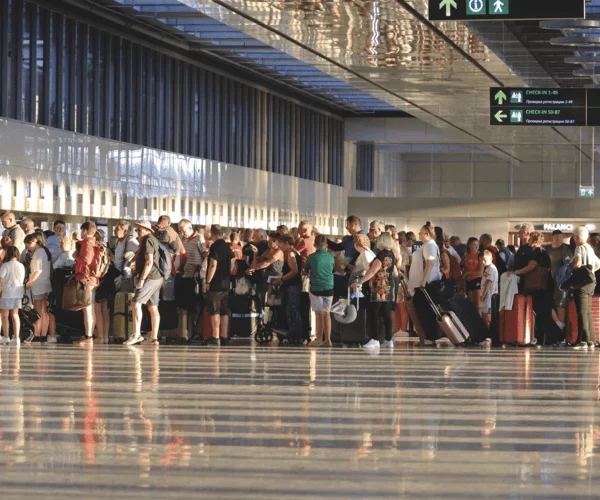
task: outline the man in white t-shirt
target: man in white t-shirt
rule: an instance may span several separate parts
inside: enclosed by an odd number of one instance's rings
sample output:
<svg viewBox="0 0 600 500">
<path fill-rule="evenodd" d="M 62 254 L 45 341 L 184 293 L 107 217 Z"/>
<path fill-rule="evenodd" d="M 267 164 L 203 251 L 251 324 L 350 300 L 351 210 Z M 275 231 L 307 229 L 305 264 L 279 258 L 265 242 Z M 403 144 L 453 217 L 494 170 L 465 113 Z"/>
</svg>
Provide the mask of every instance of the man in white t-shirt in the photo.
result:
<svg viewBox="0 0 600 500">
<path fill-rule="evenodd" d="M 420 237 L 423 241 L 423 245 L 422 249 L 423 253 L 423 258 L 425 262 L 425 269 L 422 281 L 422 288 L 427 284 L 443 279 L 440 269 L 440 253 L 436 242 L 427 235 L 420 233 Z"/>
</svg>

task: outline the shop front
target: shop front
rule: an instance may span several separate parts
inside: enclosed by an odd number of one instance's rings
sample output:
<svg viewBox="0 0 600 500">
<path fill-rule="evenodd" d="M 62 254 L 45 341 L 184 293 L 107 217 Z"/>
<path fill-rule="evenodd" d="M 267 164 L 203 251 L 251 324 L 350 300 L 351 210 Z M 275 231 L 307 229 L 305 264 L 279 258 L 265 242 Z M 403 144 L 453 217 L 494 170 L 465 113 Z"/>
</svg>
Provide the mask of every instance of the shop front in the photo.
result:
<svg viewBox="0 0 600 500">
<path fill-rule="evenodd" d="M 529 222 L 533 224 L 536 231 L 544 233 L 545 241 L 549 243 L 551 234 L 556 230 L 560 230 L 564 233 L 566 238 L 570 238 L 573 234 L 575 228 L 581 225 L 586 226 L 590 233 L 600 232 L 600 221 L 555 221 L 511 221 L 509 224 L 509 240 L 506 244 L 518 246 L 519 244 L 519 240 L 518 235 L 520 227 L 523 222 Z"/>
</svg>

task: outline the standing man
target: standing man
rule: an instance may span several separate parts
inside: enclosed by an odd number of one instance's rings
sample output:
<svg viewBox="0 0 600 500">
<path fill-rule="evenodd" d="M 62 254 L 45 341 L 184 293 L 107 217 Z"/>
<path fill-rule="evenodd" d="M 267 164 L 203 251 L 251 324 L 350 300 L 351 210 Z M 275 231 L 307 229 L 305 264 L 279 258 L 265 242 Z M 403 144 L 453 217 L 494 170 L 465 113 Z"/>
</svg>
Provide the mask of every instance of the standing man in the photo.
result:
<svg viewBox="0 0 600 500">
<path fill-rule="evenodd" d="M 298 234 L 299 240 L 296 245 L 296 249 L 302 258 L 303 263 L 305 263 L 309 255 L 310 255 L 316 251 L 314 243 L 314 237 L 312 233 L 313 226 L 311 222 L 307 221 L 301 221 L 298 227 Z"/>
<path fill-rule="evenodd" d="M 61 239 L 66 233 L 66 225 L 64 221 L 60 220 L 56 220 L 53 225 L 54 235 L 49 236 L 47 240 L 46 245 L 52 256 L 53 263 L 55 263 L 62 254 L 61 243 Z"/>
<path fill-rule="evenodd" d="M 25 234 L 21 227 L 16 222 L 16 217 L 14 213 L 10 211 L 2 213 L 0 220 L 5 229 L 3 233 L 3 237 L 8 237 L 11 241 L 9 246 L 16 246 L 22 257 L 25 252 L 25 242 L 24 244 Z"/>
<path fill-rule="evenodd" d="M 230 274 L 232 253 L 230 248 L 224 239 L 224 234 L 220 225 L 212 225 L 211 230 L 211 238 L 213 242 L 210 248 L 206 280 L 208 286 L 207 305 L 208 312 L 211 317 L 211 322 L 213 334 L 213 339 L 211 339 L 211 345 L 226 345 L 228 341 L 229 311 L 229 306 L 228 302 L 230 283 Z"/>
<path fill-rule="evenodd" d="M 341 243 L 336 243 L 328 239 L 328 248 L 333 251 L 339 252 L 340 251 L 344 251 L 345 258 L 348 263 L 352 264 L 360 254 L 354 247 L 354 235 L 359 234 L 365 234 L 361 227 L 362 223 L 360 218 L 355 216 L 349 216 L 346 220 L 346 229 L 349 234 L 344 237 Z"/>
<path fill-rule="evenodd" d="M 125 220 L 120 220 L 115 227 L 114 232 L 117 242 L 115 249 L 115 266 L 121 272 L 121 276 L 115 281 L 117 292 L 134 293 L 134 286 L 131 265 L 134 260 L 139 244 L 135 237 L 131 233 L 131 224 Z"/>
<path fill-rule="evenodd" d="M 160 248 L 158 240 L 154 237 L 151 223 L 147 221 L 136 222 L 136 229 L 138 233 L 140 244 L 135 261 L 135 273 L 138 278 L 134 295 L 131 305 L 133 316 L 134 333 L 124 344 L 129 345 L 140 344 L 158 346 L 158 335 L 160 320 L 160 314 L 158 308 L 160 300 L 160 293 L 164 280 L 159 267 L 160 257 Z M 147 305 L 151 320 L 151 334 L 145 341 L 141 335 L 142 311 L 142 305 Z"/>
<path fill-rule="evenodd" d="M 196 321 L 202 308 L 202 294 L 199 298 L 196 294 L 197 285 L 196 278 L 200 280 L 198 289 L 203 290 L 201 281 L 206 276 L 202 276 L 202 266 L 206 251 L 206 243 L 203 235 L 195 231 L 190 220 L 184 219 L 179 222 L 179 229 L 184 250 L 183 254 L 180 259 L 179 275 L 176 284 L 175 294 L 177 306 L 187 312 L 187 317 L 188 339 L 194 342 L 201 341 L 201 336 L 196 335 Z"/>
<path fill-rule="evenodd" d="M 95 291 L 99 284 L 96 274 L 97 269 L 94 269 L 98 262 L 95 262 L 96 248 L 99 244 L 95 238 L 97 227 L 95 223 L 91 221 L 86 221 L 81 227 L 81 238 L 79 250 L 77 254 L 75 265 L 75 276 L 77 280 L 85 286 L 91 287 L 91 303 L 83 309 L 85 332 L 85 336 L 80 339 L 78 343 L 83 345 L 93 343 L 93 334 L 95 327 L 96 318 L 95 313 Z"/>
<path fill-rule="evenodd" d="M 35 225 L 34 220 L 28 217 L 26 217 L 22 219 L 21 223 L 21 227 L 25 234 L 27 236 L 34 233 L 35 231 Z"/>
<path fill-rule="evenodd" d="M 534 232 L 534 226 L 530 223 L 523 223 L 520 228 L 518 235 L 520 241 L 520 245 L 514 259 L 514 271 L 520 270 L 526 267 L 529 263 L 532 257 L 533 249 L 529 244 L 529 237 L 532 232 Z"/>
<path fill-rule="evenodd" d="M 163 215 L 159 217 L 156 227 L 167 230 L 169 234 L 169 243 L 177 242 L 178 246 L 178 250 L 175 255 L 185 255 L 185 249 L 183 245 L 179 235 L 171 226 L 171 218 L 167 215 Z"/>
</svg>

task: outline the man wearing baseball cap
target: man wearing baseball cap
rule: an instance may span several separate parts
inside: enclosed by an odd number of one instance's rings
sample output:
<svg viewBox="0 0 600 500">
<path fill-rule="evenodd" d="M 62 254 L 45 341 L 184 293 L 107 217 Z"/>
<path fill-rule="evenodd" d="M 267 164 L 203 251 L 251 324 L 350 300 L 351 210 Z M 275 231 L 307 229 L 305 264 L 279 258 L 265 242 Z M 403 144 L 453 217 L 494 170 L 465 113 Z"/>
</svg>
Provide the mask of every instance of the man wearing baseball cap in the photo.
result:
<svg viewBox="0 0 600 500">
<path fill-rule="evenodd" d="M 134 331 L 129 339 L 124 343 L 128 345 L 141 344 L 158 345 L 158 334 L 160 319 L 158 307 L 160 299 L 160 292 L 164 281 L 159 267 L 160 257 L 158 240 L 154 237 L 152 225 L 149 221 L 142 221 L 135 224 L 140 243 L 134 262 L 134 273 L 137 278 L 135 292 L 132 302 L 133 323 Z M 141 335 L 142 309 L 143 304 L 147 305 L 151 320 L 151 334 L 145 341 Z"/>
</svg>

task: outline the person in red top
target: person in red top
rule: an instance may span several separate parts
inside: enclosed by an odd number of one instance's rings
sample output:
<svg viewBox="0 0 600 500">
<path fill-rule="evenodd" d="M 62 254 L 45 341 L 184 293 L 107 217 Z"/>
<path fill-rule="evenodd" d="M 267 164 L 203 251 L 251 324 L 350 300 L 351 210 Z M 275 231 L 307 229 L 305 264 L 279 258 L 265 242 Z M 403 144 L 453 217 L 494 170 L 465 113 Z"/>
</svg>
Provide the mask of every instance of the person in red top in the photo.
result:
<svg viewBox="0 0 600 500">
<path fill-rule="evenodd" d="M 96 320 L 94 307 L 95 299 L 95 290 L 98 286 L 99 282 L 95 275 L 94 263 L 95 257 L 95 251 L 98 243 L 95 237 L 97 230 L 96 224 L 91 221 L 86 221 L 81 227 L 81 239 L 76 258 L 75 266 L 76 280 L 82 283 L 92 285 L 92 297 L 91 304 L 83 309 L 84 322 L 85 328 L 85 336 L 79 340 L 79 344 L 93 344 L 93 334 Z"/>
<path fill-rule="evenodd" d="M 316 250 L 314 244 L 314 236 L 312 235 L 312 231 L 313 227 L 311 223 L 307 221 L 301 221 L 298 228 L 298 235 L 299 239 L 296 245 L 296 249 L 302 258 L 303 263 L 305 263 L 309 255 L 313 254 Z"/>
</svg>

